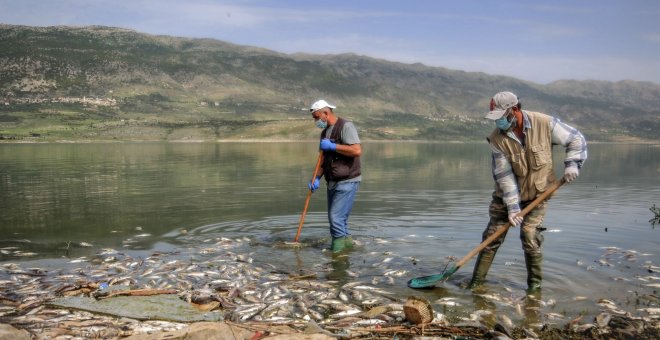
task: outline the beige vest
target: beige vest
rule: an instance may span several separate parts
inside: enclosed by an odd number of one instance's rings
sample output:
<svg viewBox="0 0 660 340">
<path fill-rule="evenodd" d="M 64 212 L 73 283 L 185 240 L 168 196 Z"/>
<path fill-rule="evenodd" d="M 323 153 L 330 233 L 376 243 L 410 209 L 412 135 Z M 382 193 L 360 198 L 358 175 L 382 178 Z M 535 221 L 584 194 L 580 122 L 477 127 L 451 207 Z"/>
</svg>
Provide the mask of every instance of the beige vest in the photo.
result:
<svg viewBox="0 0 660 340">
<path fill-rule="evenodd" d="M 545 191 L 549 184 L 555 181 L 552 158 L 552 144 L 551 117 L 542 113 L 525 111 L 532 127 L 526 130 L 525 147 L 497 129 L 489 136 L 489 142 L 502 152 L 510 163 L 515 174 L 520 192 L 520 201 L 523 202 L 532 200 Z M 496 186 L 496 197 L 503 197 L 500 188 Z"/>
</svg>

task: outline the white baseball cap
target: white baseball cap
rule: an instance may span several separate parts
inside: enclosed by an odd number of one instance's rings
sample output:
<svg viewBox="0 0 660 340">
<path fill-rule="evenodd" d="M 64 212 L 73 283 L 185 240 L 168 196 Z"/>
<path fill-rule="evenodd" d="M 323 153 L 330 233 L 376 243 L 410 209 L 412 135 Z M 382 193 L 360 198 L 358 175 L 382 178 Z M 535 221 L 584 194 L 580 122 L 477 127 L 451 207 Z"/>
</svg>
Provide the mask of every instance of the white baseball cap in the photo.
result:
<svg viewBox="0 0 660 340">
<path fill-rule="evenodd" d="M 310 108 L 310 112 L 314 112 L 323 108 L 328 107 L 335 110 L 336 106 L 331 105 L 324 100 L 318 100 L 312 104 Z"/>
<path fill-rule="evenodd" d="M 490 112 L 486 114 L 484 118 L 494 120 L 501 118 L 505 114 L 507 110 L 517 105 L 519 101 L 517 96 L 511 92 L 499 92 L 492 97 L 490 104 Z"/>
</svg>

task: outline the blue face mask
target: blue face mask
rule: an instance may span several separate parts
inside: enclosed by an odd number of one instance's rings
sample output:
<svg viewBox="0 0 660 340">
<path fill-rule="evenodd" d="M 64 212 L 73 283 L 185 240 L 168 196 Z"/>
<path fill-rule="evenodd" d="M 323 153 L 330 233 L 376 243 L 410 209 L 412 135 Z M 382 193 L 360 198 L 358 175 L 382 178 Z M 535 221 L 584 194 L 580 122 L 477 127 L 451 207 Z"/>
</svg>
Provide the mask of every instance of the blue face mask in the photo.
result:
<svg viewBox="0 0 660 340">
<path fill-rule="evenodd" d="M 507 131 L 511 126 L 513 122 L 513 120 L 509 122 L 506 116 L 504 116 L 494 121 L 497 127 L 498 128 L 503 131 Z"/>
<path fill-rule="evenodd" d="M 315 123 L 316 127 L 320 129 L 325 129 L 327 126 L 327 121 L 324 121 L 320 119 L 317 119 Z"/>
</svg>

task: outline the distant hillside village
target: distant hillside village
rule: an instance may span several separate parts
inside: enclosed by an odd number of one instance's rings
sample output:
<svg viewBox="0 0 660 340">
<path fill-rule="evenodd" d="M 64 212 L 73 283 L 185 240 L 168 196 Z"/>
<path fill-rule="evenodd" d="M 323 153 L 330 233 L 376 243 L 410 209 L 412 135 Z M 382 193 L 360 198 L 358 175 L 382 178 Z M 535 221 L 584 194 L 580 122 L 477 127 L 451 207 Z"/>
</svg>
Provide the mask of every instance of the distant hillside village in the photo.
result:
<svg viewBox="0 0 660 340">
<path fill-rule="evenodd" d="M 85 97 L 85 96 L 81 98 L 79 97 L 68 97 L 46 98 L 23 98 L 5 97 L 3 100 L 3 105 L 8 106 L 12 104 L 32 104 L 55 103 L 79 103 L 85 105 L 105 106 L 112 107 L 117 106 L 117 100 L 113 98 L 105 98 Z"/>
</svg>

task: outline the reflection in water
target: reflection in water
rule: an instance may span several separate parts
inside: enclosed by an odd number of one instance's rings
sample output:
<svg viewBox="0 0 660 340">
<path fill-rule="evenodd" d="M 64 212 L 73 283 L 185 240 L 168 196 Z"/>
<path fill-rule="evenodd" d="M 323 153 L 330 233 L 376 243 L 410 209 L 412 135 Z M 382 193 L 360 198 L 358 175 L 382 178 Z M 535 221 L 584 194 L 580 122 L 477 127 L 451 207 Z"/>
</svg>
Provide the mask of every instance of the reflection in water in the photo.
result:
<svg viewBox="0 0 660 340">
<path fill-rule="evenodd" d="M 522 295 L 510 292 L 501 293 L 501 288 L 495 287 L 488 284 L 485 284 L 471 290 L 473 306 L 475 310 L 471 316 L 478 319 L 481 322 L 492 327 L 497 323 L 504 323 L 503 326 L 510 327 L 510 325 L 505 324 L 515 320 L 520 320 L 520 324 L 525 327 L 537 328 L 541 326 L 543 321 L 541 307 L 543 299 L 541 290 Z"/>
<path fill-rule="evenodd" d="M 329 280 L 337 281 L 340 286 L 348 283 L 352 279 L 349 275 L 350 261 L 350 257 L 348 253 L 344 252 L 339 254 L 335 253 L 331 253 L 331 270 L 326 274 L 326 278 Z"/>
<path fill-rule="evenodd" d="M 540 314 L 541 314 L 542 291 L 537 291 L 530 293 L 525 296 L 524 313 L 523 325 L 529 327 L 534 327 L 539 325 L 542 321 Z"/>
<path fill-rule="evenodd" d="M 483 323 L 492 327 L 496 322 L 495 315 L 497 315 L 497 306 L 491 299 L 487 298 L 489 293 L 486 285 L 482 285 L 473 290 L 472 293 L 474 307 L 476 310 L 476 316 L 480 318 Z M 479 313 L 479 311 L 484 311 L 483 313 Z"/>
</svg>

